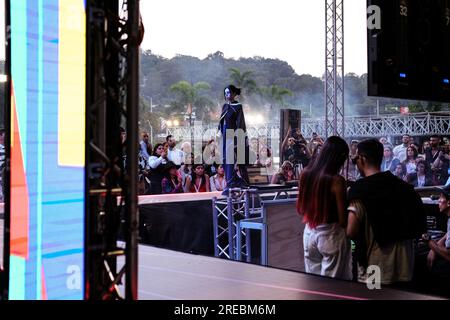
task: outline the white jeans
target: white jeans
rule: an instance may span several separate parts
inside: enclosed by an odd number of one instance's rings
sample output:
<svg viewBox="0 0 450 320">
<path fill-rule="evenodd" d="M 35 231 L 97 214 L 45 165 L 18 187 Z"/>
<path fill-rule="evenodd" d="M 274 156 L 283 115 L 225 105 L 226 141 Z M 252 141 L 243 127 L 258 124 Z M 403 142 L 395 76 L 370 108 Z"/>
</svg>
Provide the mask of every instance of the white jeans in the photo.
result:
<svg viewBox="0 0 450 320">
<path fill-rule="evenodd" d="M 318 226 L 315 230 L 306 225 L 303 238 L 304 246 L 304 255 L 306 272 L 313 274 L 346 280 L 352 280 L 352 263 L 351 244 L 349 239 L 347 239 L 345 230 L 337 224 L 326 224 Z"/>
</svg>

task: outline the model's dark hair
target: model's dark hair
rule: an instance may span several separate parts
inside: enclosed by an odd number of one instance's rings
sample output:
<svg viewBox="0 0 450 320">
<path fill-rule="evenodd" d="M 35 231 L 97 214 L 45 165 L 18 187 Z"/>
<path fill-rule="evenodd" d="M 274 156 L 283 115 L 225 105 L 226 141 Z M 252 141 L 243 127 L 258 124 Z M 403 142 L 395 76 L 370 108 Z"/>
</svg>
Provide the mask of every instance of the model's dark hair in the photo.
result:
<svg viewBox="0 0 450 320">
<path fill-rule="evenodd" d="M 358 154 L 364 156 L 367 162 L 372 165 L 378 167 L 380 167 L 383 159 L 384 153 L 384 147 L 382 143 L 375 139 L 369 139 L 363 141 L 358 144 L 357 148 L 358 150 Z"/>
<path fill-rule="evenodd" d="M 231 93 L 238 95 L 241 95 L 241 89 L 236 87 L 237 86 L 231 85 L 230 85 L 224 89 L 224 94 L 226 89 L 229 89 Z"/>
<path fill-rule="evenodd" d="M 168 135 L 166 138 L 166 142 L 168 142 L 173 136 L 172 135 Z"/>
<path fill-rule="evenodd" d="M 349 148 L 344 139 L 334 136 L 327 139 L 320 152 L 310 165 L 303 171 L 300 180 L 299 193 L 297 207 L 298 211 L 304 218 L 304 222 L 308 224 L 312 229 L 319 225 L 327 222 L 329 216 L 336 207 L 335 197 L 332 192 L 332 185 L 334 177 L 338 175 L 349 155 Z"/>
</svg>

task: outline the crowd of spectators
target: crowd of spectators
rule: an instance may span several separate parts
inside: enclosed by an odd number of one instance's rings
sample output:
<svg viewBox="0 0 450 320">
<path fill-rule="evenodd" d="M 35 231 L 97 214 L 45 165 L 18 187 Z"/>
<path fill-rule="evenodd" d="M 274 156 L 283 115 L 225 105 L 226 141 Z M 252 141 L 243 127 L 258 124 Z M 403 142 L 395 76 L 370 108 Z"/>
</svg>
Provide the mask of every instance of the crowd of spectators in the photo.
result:
<svg viewBox="0 0 450 320">
<path fill-rule="evenodd" d="M 348 265 L 348 242 L 351 238 L 357 246 L 355 252 L 358 262 L 357 279 L 365 279 L 368 265 L 378 265 L 383 269 L 382 284 L 411 281 L 413 256 L 412 241 L 423 228 L 421 202 L 414 188 L 448 185 L 443 194 L 448 198 L 439 200 L 448 206 L 440 211 L 448 213 L 450 185 L 450 144 L 449 139 L 434 135 L 421 141 L 405 134 L 398 145 L 386 137 L 361 141 L 357 140 L 345 141 L 339 138 L 325 142 L 317 133 L 308 140 L 304 138 L 299 130 L 289 130 L 282 143 L 279 171 L 274 161 L 273 153 L 264 139 L 251 139 L 249 143 L 249 165 L 263 167 L 272 184 L 282 184 L 307 178 L 302 173 L 309 172 L 310 180 L 302 182 L 314 186 L 314 179 L 324 173 L 328 167 L 333 179 L 325 183 L 331 194 L 339 195 L 342 201 L 329 200 L 332 206 L 328 215 L 311 215 L 307 221 L 310 228 L 305 231 L 305 240 L 309 250 L 305 256 L 308 272 L 346 279 L 355 277 L 347 271 L 354 269 Z M 191 144 L 185 141 L 178 150 L 176 140 L 170 134 L 164 142 L 151 146 L 148 141 L 148 135 L 144 133 L 140 142 L 139 167 L 142 194 L 154 195 L 163 194 L 198 193 L 225 190 L 226 182 L 223 166 L 219 163 L 220 149 L 215 140 L 209 140 L 203 147 L 203 154 L 198 158 L 193 154 Z M 330 236 L 341 254 L 332 256 L 342 268 L 324 258 L 323 249 L 313 241 L 319 236 L 325 238 Z M 428 258 L 431 265 L 440 255 L 448 260 L 448 235 L 438 242 L 429 241 L 431 252 Z M 320 211 L 321 197 L 315 207 L 299 207 L 299 212 Z M 379 216 L 390 220 L 395 228 L 387 229 L 383 221 L 373 218 Z M 332 229 L 323 228 L 323 221 L 334 224 Z M 304 198 L 313 198 L 315 193 L 312 189 Z M 348 210 L 348 221 L 342 218 L 344 210 Z"/>
<path fill-rule="evenodd" d="M 446 185 L 450 183 L 450 173 L 449 169 L 450 157 L 450 144 L 447 138 L 441 139 L 441 137 L 434 135 L 420 144 L 412 137 L 408 135 L 403 135 L 401 144 L 395 146 L 383 139 L 384 145 L 384 154 L 381 171 L 390 171 L 398 177 L 409 183 L 415 187 L 429 187 L 433 186 Z"/>
<path fill-rule="evenodd" d="M 183 142 L 178 150 L 176 139 L 169 134 L 163 143 L 158 143 L 153 146 L 149 143 L 149 134 L 144 132 L 140 141 L 139 168 L 140 194 L 151 195 L 174 193 L 197 193 L 213 191 L 223 191 L 226 187 L 226 181 L 220 161 L 220 148 L 214 139 L 209 140 L 203 147 L 202 155 L 196 158 L 192 152 L 192 145 L 188 142 Z M 434 135 L 427 139 L 421 141 L 405 134 L 398 145 L 390 142 L 388 138 L 384 137 L 378 138 L 384 148 L 381 170 L 385 172 L 389 171 L 399 178 L 415 187 L 427 187 L 450 184 L 450 143 L 448 139 Z M 306 169 L 312 160 L 318 156 L 325 141 L 315 132 L 310 139 L 304 138 L 299 129 L 289 130 L 282 143 L 280 153 L 280 164 L 275 164 L 272 150 L 265 139 L 251 138 L 249 144 L 249 165 L 261 167 L 268 177 L 267 181 L 273 184 L 284 184 L 288 182 L 298 180 L 302 170 Z M 363 177 L 351 159 L 355 157 L 359 140 L 349 140 L 349 157 L 346 161 L 340 174 L 349 182 L 355 182 Z"/>
<path fill-rule="evenodd" d="M 420 147 L 408 136 L 403 136 L 401 145 L 393 149 L 386 138 L 365 140 L 357 143 L 356 152 L 350 159 L 360 173 L 360 178 L 350 183 L 342 175 L 344 164 L 348 162 L 350 150 L 346 141 L 338 137 L 328 138 L 319 154 L 303 172 L 300 177 L 297 207 L 305 225 L 303 236 L 305 268 L 307 273 L 347 280 L 357 280 L 379 288 L 386 285 L 413 286 L 420 283 L 419 279 L 424 279 L 427 290 L 441 284 L 438 294 L 448 294 L 450 286 L 450 244 L 449 240 L 450 220 L 448 220 L 446 233 L 439 229 L 439 236 L 434 229 L 428 230 L 427 214 L 421 198 L 415 187 L 432 186 L 448 178 L 448 174 L 443 176 L 444 170 L 448 170 L 448 163 L 447 141 L 433 135 L 429 140 L 429 145 L 419 152 Z M 443 187 L 433 187 L 432 191 L 440 191 L 439 212 L 450 217 L 450 185 Z M 419 242 L 430 248 L 425 261 L 423 254 L 419 254 Z M 417 274 L 414 270 L 424 270 L 425 264 L 428 270 Z M 349 253 L 353 241 L 353 255 Z"/>
<path fill-rule="evenodd" d="M 139 155 L 139 194 L 144 195 L 177 194 L 180 193 L 198 193 L 214 191 L 223 191 L 226 187 L 226 181 L 223 167 L 220 162 L 220 154 L 218 145 L 214 139 L 209 140 L 203 148 L 202 155 L 196 158 L 192 151 L 191 143 L 187 142 L 183 142 L 180 149 L 177 148 L 177 142 L 175 138 L 170 135 L 166 137 L 165 141 L 161 143 L 156 143 L 153 147 L 149 141 L 149 135 L 145 131 L 140 142 Z M 271 177 L 273 174 L 273 164 L 272 151 L 261 141 L 257 139 L 253 140 L 249 151 L 254 153 L 250 158 L 253 165 L 264 167 Z M 126 133 L 122 128 L 122 144 L 126 139 Z"/>
<path fill-rule="evenodd" d="M 172 135 L 167 136 L 164 142 L 156 143 L 153 147 L 149 142 L 149 135 L 145 131 L 140 142 L 139 155 L 139 194 L 144 195 L 153 195 L 183 193 L 198 193 L 214 191 L 224 191 L 227 185 L 218 144 L 214 139 L 209 140 L 203 147 L 201 156 L 195 156 L 190 142 L 182 142 L 181 149 L 177 149 L 177 141 Z M 292 169 L 285 172 L 286 178 L 283 174 L 283 170 L 277 171 L 274 164 L 272 151 L 264 139 L 251 139 L 249 146 L 249 155 L 248 160 L 250 165 L 262 168 L 267 176 L 269 183 L 273 179 L 278 182 L 295 180 L 296 176 L 293 172 L 293 165 L 287 161 L 285 166 Z M 124 132 L 122 142 L 127 138 Z"/>
</svg>

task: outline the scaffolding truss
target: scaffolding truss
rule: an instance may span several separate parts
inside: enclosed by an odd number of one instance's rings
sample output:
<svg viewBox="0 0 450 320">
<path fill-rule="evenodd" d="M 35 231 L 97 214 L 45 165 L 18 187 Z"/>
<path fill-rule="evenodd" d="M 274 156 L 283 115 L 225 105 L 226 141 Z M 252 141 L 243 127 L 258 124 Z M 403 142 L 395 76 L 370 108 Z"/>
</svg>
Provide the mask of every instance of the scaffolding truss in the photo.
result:
<svg viewBox="0 0 450 320">
<path fill-rule="evenodd" d="M 89 22 L 88 35 L 89 42 L 88 49 L 87 150 L 87 169 L 86 214 L 85 299 L 90 300 L 137 299 L 137 198 L 138 128 L 139 22 L 139 2 L 135 0 L 123 0 L 121 9 L 117 1 L 90 0 L 88 7 Z M 126 127 L 127 135 L 126 142 L 122 141 L 120 127 Z M 126 262 L 119 268 L 119 258 L 123 258 Z M 125 296 L 120 289 L 120 284 L 125 286 Z M 121 239 L 123 245 L 119 245 Z M 120 204 L 118 198 L 122 199 Z"/>
<path fill-rule="evenodd" d="M 213 199 L 213 215 L 214 237 L 214 248 L 216 257 L 234 260 L 237 252 L 236 248 L 239 246 L 240 250 L 249 262 L 250 260 L 250 235 L 248 230 L 243 231 L 239 237 L 236 235 L 237 223 L 240 220 L 250 218 L 250 194 L 255 192 L 251 190 L 231 189 L 229 197 L 219 200 L 216 198 Z M 237 241 L 239 239 L 239 244 Z"/>
<path fill-rule="evenodd" d="M 345 137 L 344 104 L 344 0 L 325 0 L 326 12 L 326 54 L 325 63 L 326 67 L 325 76 L 325 103 L 326 117 L 325 137 L 335 135 Z"/>
<path fill-rule="evenodd" d="M 355 137 L 366 138 L 388 136 L 401 136 L 408 133 L 412 136 L 429 136 L 433 134 L 444 135 L 450 135 L 450 113 L 422 113 L 424 114 L 395 115 L 360 117 L 345 117 L 345 137 L 350 138 Z M 247 128 L 247 133 L 250 138 L 264 137 L 276 140 L 280 138 L 280 127 L 278 123 L 269 123 L 257 127 L 253 126 Z M 326 123 L 324 118 L 319 118 L 309 119 L 307 118 L 302 120 L 302 134 L 309 139 L 314 131 L 321 136 L 326 136 Z M 216 137 L 218 133 L 215 123 L 210 125 L 196 128 L 196 137 L 202 137 L 205 141 Z M 167 129 L 167 135 L 170 134 L 180 141 L 185 137 L 190 137 L 192 128 L 187 127 L 177 127 Z"/>
<path fill-rule="evenodd" d="M 245 189 L 231 189 L 229 195 L 225 198 L 213 198 L 213 205 L 214 253 L 216 257 L 225 259 L 241 261 L 252 262 L 252 253 L 250 231 L 252 229 L 257 229 L 264 233 L 266 231 L 261 220 L 263 210 L 262 205 L 264 200 L 276 201 L 290 198 L 292 192 L 296 192 L 296 188 L 284 188 L 280 189 L 269 190 Z M 262 251 L 262 261 L 266 262 L 265 250 Z"/>
</svg>

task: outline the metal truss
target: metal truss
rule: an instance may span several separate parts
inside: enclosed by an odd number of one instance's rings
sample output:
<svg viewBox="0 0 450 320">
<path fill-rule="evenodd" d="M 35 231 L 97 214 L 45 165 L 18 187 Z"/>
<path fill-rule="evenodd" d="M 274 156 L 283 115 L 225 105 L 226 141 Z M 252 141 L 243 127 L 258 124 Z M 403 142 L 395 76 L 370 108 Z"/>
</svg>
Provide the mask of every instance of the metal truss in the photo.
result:
<svg viewBox="0 0 450 320">
<path fill-rule="evenodd" d="M 250 209 L 251 195 L 255 190 L 230 189 L 230 194 L 227 198 L 218 200 L 217 198 L 213 198 L 213 215 L 214 237 L 214 249 L 216 257 L 234 260 L 236 256 L 238 246 L 248 262 L 251 260 L 250 252 L 250 237 L 249 230 L 242 231 L 240 236 L 238 237 L 236 233 L 237 225 L 237 221 L 249 218 L 253 210 Z M 239 244 L 236 240 L 239 239 Z"/>
<path fill-rule="evenodd" d="M 247 262 L 251 262 L 252 256 L 251 254 L 250 225 L 254 223 L 261 225 L 257 220 L 262 218 L 262 204 L 264 195 L 266 200 L 272 201 L 286 199 L 290 197 L 290 192 L 296 191 L 290 188 L 268 191 L 259 191 L 255 189 L 231 189 L 228 197 L 223 199 L 213 198 L 213 215 L 214 237 L 214 248 L 215 256 L 221 258 L 241 261 L 243 256 Z"/>
<path fill-rule="evenodd" d="M 88 69 L 87 144 L 87 189 L 86 214 L 85 299 L 98 300 L 124 299 L 119 288 L 121 284 L 125 284 L 125 300 L 137 299 L 137 190 L 138 134 L 137 130 L 139 86 L 138 79 L 139 53 L 139 0 L 124 0 L 122 9 L 119 8 L 119 1 L 90 0 L 88 7 Z M 120 126 L 126 127 L 127 135 L 126 144 L 121 141 Z M 118 270 L 118 257 L 125 258 L 125 264 Z M 119 246 L 119 240 L 123 240 L 124 246 Z M 117 198 L 122 198 L 122 203 L 118 203 Z"/>
<path fill-rule="evenodd" d="M 424 113 L 422 114 L 398 115 L 389 116 L 349 117 L 345 117 L 345 137 L 349 138 L 356 137 L 365 138 L 387 136 L 400 136 L 404 134 L 409 134 L 413 136 L 429 136 L 433 134 L 444 135 L 450 135 L 450 113 Z M 263 137 L 273 139 L 280 139 L 280 127 L 278 123 L 270 124 L 271 123 L 256 127 L 248 127 L 247 135 L 251 138 Z M 326 136 L 326 123 L 324 118 L 307 119 L 307 118 L 302 120 L 302 134 L 307 138 L 311 137 L 313 132 L 317 133 L 321 136 Z M 216 137 L 218 133 L 215 123 L 207 126 L 197 128 L 196 137 L 203 137 L 205 141 Z M 168 128 L 167 134 L 173 135 L 178 141 L 186 137 L 190 137 L 191 131 L 189 127 Z"/>
<path fill-rule="evenodd" d="M 425 114 L 403 115 L 376 117 L 349 117 L 345 118 L 345 137 L 353 137 L 366 138 L 386 136 L 400 136 L 404 134 L 409 134 L 412 136 L 429 136 L 433 134 L 442 135 L 450 135 L 450 116 L 447 112 L 446 114 Z M 302 125 L 303 134 L 307 137 L 311 137 L 313 132 L 317 132 L 319 135 L 323 135 L 326 130 L 323 119 L 316 120 L 305 119 Z"/>
<path fill-rule="evenodd" d="M 344 0 L 325 0 L 326 12 L 326 55 L 325 62 L 326 68 L 325 75 L 326 119 L 325 136 L 337 135 L 338 136 L 345 137 L 344 106 L 344 4 Z"/>
</svg>

